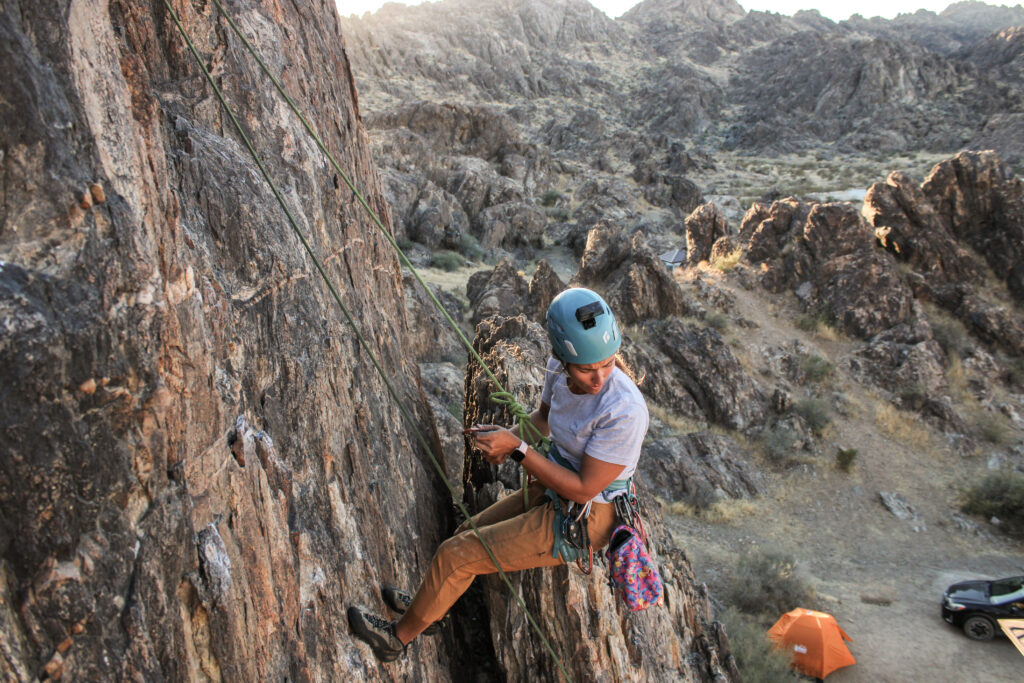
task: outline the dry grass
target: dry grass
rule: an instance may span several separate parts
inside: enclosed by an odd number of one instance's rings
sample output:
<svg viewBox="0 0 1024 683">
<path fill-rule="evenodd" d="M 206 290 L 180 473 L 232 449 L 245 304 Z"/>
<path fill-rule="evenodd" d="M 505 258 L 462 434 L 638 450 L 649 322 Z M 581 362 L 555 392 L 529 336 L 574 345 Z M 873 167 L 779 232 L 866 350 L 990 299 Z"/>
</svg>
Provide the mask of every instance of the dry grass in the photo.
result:
<svg viewBox="0 0 1024 683">
<path fill-rule="evenodd" d="M 726 272 L 736 267 L 742 255 L 742 249 L 737 249 L 722 257 L 716 259 L 712 261 L 711 266 L 719 271 Z"/>
<path fill-rule="evenodd" d="M 880 400 L 875 404 L 874 415 L 875 423 L 883 433 L 903 444 L 917 448 L 925 448 L 930 447 L 932 440 L 932 433 L 915 415 L 901 411 L 885 401 Z"/>
<path fill-rule="evenodd" d="M 700 431 L 706 430 L 708 425 L 688 417 L 681 416 L 662 406 L 649 402 L 648 403 L 649 412 L 675 432 L 681 435 L 684 435 Z"/>
<path fill-rule="evenodd" d="M 967 377 L 961 360 L 959 356 L 953 356 L 948 359 L 948 365 L 946 369 L 946 379 L 951 396 L 958 402 L 962 402 L 970 396 L 967 387 Z"/>
<path fill-rule="evenodd" d="M 429 284 L 439 286 L 443 289 L 452 293 L 461 298 L 465 297 L 466 284 L 471 275 L 482 270 L 490 270 L 494 267 L 482 264 L 477 266 L 460 268 L 453 271 L 446 271 L 440 268 L 428 267 L 418 268 L 417 271 L 425 282 Z"/>
<path fill-rule="evenodd" d="M 699 509 L 691 504 L 684 502 L 673 502 L 661 501 L 663 506 L 670 514 L 681 517 L 698 518 L 712 524 L 728 524 L 755 515 L 757 508 L 756 502 L 746 499 L 726 499 L 715 503 L 707 508 Z"/>
</svg>

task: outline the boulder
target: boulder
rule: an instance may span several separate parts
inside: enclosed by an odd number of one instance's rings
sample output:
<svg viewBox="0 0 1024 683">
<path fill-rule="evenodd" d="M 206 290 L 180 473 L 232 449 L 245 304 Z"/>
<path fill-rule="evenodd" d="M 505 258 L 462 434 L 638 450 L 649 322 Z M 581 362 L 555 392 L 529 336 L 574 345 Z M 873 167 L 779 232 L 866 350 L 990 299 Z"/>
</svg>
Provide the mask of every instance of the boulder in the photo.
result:
<svg viewBox="0 0 1024 683">
<path fill-rule="evenodd" d="M 720 238 L 729 235 L 729 229 L 724 217 L 715 204 L 708 202 L 695 209 L 685 220 L 686 232 L 687 264 L 693 265 L 710 258 L 713 245 Z"/>
<path fill-rule="evenodd" d="M 766 419 L 767 402 L 758 387 L 747 374 L 718 332 L 711 328 L 696 328 L 676 318 L 666 322 L 649 324 L 646 330 L 649 341 L 622 346 L 627 361 L 645 378 L 639 387 L 652 401 L 682 415 L 721 425 L 744 432 L 760 427 Z"/>
<path fill-rule="evenodd" d="M 464 363 L 467 352 L 461 341 L 424 289 L 408 271 L 403 271 L 403 285 L 405 292 L 406 319 L 409 326 L 409 340 L 410 346 L 419 362 L 441 362 Z M 450 316 L 457 320 L 462 318 L 461 306 L 455 298 L 435 285 L 431 291 L 445 307 Z"/>
<path fill-rule="evenodd" d="M 648 439 L 645 443 L 639 469 L 640 476 L 651 493 L 670 502 L 685 502 L 699 509 L 706 508 L 720 500 L 749 498 L 760 494 L 762 485 L 761 476 L 746 455 L 743 448 L 731 438 L 707 432 L 698 432 L 684 435 L 668 434 L 659 438 Z"/>
<path fill-rule="evenodd" d="M 525 312 L 529 293 L 529 286 L 518 270 L 514 260 L 504 258 L 493 270 L 474 273 L 467 283 L 467 295 L 473 312 L 470 320 L 474 326 L 484 319 L 493 315 L 514 316 Z"/>
</svg>

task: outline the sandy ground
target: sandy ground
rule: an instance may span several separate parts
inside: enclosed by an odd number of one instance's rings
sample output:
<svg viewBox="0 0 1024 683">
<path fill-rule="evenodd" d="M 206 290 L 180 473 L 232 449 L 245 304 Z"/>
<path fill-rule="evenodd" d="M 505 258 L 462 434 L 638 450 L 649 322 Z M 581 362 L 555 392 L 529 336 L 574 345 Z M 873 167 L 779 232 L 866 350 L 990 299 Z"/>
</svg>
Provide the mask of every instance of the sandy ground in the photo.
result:
<svg viewBox="0 0 1024 683">
<path fill-rule="evenodd" d="M 667 515 L 666 521 L 690 557 L 698 580 L 706 582 L 714 596 L 737 555 L 750 548 L 787 552 L 798 560 L 801 574 L 818 594 L 818 608 L 831 612 L 853 640 L 849 647 L 858 663 L 827 678 L 836 683 L 892 681 L 1024 681 L 1024 659 L 1005 637 L 979 644 L 941 620 L 940 596 L 950 583 L 969 578 L 994 578 L 1024 574 L 1024 546 L 996 533 L 962 531 L 952 520 L 958 488 L 983 476 L 986 459 L 983 454 L 965 457 L 956 454 L 935 435 L 910 443 L 885 435 L 874 421 L 875 396 L 838 372 L 822 392 L 840 392 L 850 400 L 846 416 L 839 417 L 818 443 L 820 454 L 785 472 L 770 472 L 764 495 L 728 522 L 710 523 L 700 518 Z M 736 296 L 737 314 L 757 324 L 753 330 L 742 330 L 733 339 L 737 354 L 796 338 L 835 364 L 856 345 L 852 342 L 824 340 L 792 327 L 793 311 L 740 288 L 730 279 L 720 279 L 721 285 Z M 917 523 L 896 518 L 881 503 L 879 491 L 901 493 L 918 513 Z M 833 458 L 837 446 L 859 449 L 851 473 L 836 469 Z"/>
</svg>

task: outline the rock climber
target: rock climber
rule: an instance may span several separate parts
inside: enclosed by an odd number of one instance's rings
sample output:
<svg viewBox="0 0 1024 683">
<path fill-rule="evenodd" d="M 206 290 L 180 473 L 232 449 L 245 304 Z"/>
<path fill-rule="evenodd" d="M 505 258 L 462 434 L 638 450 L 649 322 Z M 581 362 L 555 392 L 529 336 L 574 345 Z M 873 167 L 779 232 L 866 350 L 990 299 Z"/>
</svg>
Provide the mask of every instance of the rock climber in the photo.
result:
<svg viewBox="0 0 1024 683">
<path fill-rule="evenodd" d="M 647 406 L 630 371 L 620 357 L 621 334 L 611 310 L 601 296 L 589 289 L 571 288 L 554 297 L 546 313 L 546 327 L 552 347 L 539 407 L 530 414 L 531 423 L 554 444 L 546 457 L 524 441 L 519 426 L 510 429 L 480 424 L 468 430 L 486 461 L 499 466 L 510 456 L 530 475 L 528 510 L 522 492 L 504 497 L 472 518 L 504 572 L 559 565 L 580 557 L 573 552 L 604 547 L 615 527 L 617 516 L 614 498 L 627 492 L 650 420 Z M 439 547 L 415 595 L 390 586 L 381 591 L 386 605 L 401 616 L 393 622 L 357 606 L 350 606 L 347 613 L 352 633 L 369 645 L 380 662 L 396 660 L 416 636 L 440 631 L 440 621 L 477 576 L 498 571 L 467 520 Z"/>
</svg>

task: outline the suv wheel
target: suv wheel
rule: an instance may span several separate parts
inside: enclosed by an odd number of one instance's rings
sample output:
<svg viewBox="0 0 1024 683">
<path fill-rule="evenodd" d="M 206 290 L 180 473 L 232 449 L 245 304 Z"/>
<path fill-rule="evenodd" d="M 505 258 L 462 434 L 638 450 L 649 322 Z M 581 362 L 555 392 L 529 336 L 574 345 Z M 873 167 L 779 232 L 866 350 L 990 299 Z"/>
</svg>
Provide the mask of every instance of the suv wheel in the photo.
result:
<svg viewBox="0 0 1024 683">
<path fill-rule="evenodd" d="M 964 632 L 967 637 L 973 640 L 982 641 L 987 641 L 992 639 L 996 632 L 996 627 L 992 620 L 987 617 L 979 615 L 974 615 L 965 620 L 963 627 Z"/>
</svg>

